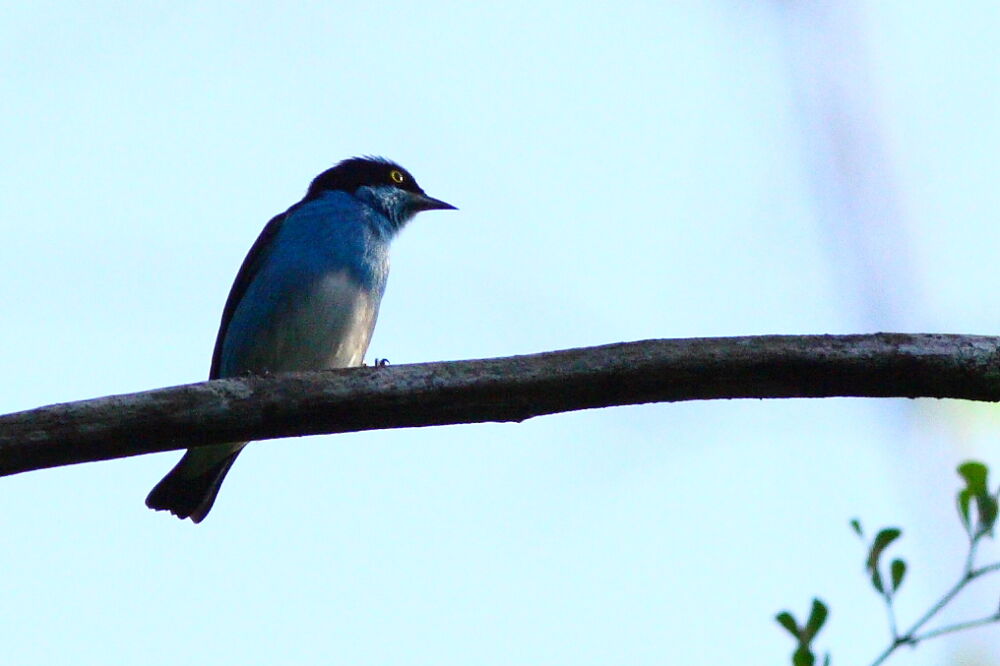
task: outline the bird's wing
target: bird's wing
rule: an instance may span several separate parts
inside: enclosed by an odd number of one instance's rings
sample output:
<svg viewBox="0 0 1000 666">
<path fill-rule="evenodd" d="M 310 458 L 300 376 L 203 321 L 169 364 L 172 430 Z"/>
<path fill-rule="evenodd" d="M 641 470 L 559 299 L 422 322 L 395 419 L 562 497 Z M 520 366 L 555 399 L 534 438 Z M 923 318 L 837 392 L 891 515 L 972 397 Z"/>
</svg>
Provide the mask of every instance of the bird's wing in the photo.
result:
<svg viewBox="0 0 1000 666">
<path fill-rule="evenodd" d="M 279 231 L 284 221 L 292 209 L 272 218 L 265 227 L 254 243 L 242 264 L 232 286 L 225 305 L 213 353 L 209 379 L 218 379 L 219 375 L 223 343 L 233 315 L 252 281 L 264 263 L 273 246 L 272 242 Z"/>
</svg>

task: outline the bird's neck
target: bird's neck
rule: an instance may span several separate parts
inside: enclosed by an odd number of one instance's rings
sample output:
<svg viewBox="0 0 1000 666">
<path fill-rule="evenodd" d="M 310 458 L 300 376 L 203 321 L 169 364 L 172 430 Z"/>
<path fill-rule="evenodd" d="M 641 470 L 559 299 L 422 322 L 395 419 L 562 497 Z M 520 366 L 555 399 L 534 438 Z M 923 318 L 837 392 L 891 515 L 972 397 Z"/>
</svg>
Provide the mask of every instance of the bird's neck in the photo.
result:
<svg viewBox="0 0 1000 666">
<path fill-rule="evenodd" d="M 414 212 L 409 210 L 406 194 L 395 188 L 372 186 L 367 186 L 357 189 L 355 196 L 379 215 L 373 216 L 373 224 L 378 227 L 376 231 L 388 241 L 399 232 L 413 216 Z"/>
</svg>

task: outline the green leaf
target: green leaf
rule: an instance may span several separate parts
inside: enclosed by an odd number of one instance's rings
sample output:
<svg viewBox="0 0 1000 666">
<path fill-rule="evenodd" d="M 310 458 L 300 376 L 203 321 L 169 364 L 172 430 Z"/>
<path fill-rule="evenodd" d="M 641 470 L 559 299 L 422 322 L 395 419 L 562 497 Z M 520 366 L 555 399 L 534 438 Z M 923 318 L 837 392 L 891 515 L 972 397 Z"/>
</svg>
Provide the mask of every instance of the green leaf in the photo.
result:
<svg viewBox="0 0 1000 666">
<path fill-rule="evenodd" d="M 979 519 L 979 533 L 988 533 L 992 531 L 996 521 L 998 509 L 997 500 L 992 496 L 988 494 L 985 494 L 976 496 Z"/>
<path fill-rule="evenodd" d="M 815 658 L 811 651 L 803 645 L 793 653 L 792 662 L 794 666 L 814 666 Z"/>
<path fill-rule="evenodd" d="M 883 528 L 876 536 L 869 551 L 866 567 L 871 573 L 877 569 L 880 557 L 886 548 L 895 540 L 901 536 L 901 530 L 897 528 Z"/>
<path fill-rule="evenodd" d="M 879 571 L 876 569 L 871 572 L 871 579 L 873 587 L 881 594 L 884 594 L 884 588 L 881 575 Z"/>
<path fill-rule="evenodd" d="M 960 490 L 957 497 L 959 510 L 962 521 L 967 533 L 971 534 L 972 530 L 969 515 L 969 506 L 972 494 L 967 488 Z"/>
<path fill-rule="evenodd" d="M 776 621 L 790 633 L 796 640 L 800 640 L 801 632 L 794 618 L 791 613 L 787 611 L 783 611 L 776 616 Z"/>
<path fill-rule="evenodd" d="M 987 481 L 988 473 L 988 469 L 985 464 L 975 461 L 968 461 L 959 466 L 957 471 L 961 477 L 965 480 L 967 489 L 974 495 L 988 494 L 988 486 Z"/>
<path fill-rule="evenodd" d="M 900 586 L 906 573 L 907 567 L 905 561 L 898 559 L 894 559 L 892 562 L 890 567 L 892 583 L 892 591 L 895 592 Z"/>
<path fill-rule="evenodd" d="M 830 666 L 831 661 L 829 652 L 824 655 L 823 666 Z"/>
<path fill-rule="evenodd" d="M 859 519 L 855 518 L 850 521 L 850 525 L 853 530 L 857 535 L 858 537 L 863 538 L 863 532 L 861 524 Z"/>
<path fill-rule="evenodd" d="M 810 643 L 822 627 L 828 616 L 828 608 L 821 600 L 814 598 L 808 620 L 802 630 L 802 642 L 806 644 Z"/>
</svg>

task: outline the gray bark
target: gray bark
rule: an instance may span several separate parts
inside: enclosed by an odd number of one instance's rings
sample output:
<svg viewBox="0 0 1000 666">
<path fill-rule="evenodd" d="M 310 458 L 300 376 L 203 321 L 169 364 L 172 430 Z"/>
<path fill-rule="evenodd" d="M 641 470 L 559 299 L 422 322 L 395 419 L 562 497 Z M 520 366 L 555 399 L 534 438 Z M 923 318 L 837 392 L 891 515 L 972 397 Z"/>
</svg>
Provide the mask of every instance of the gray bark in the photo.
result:
<svg viewBox="0 0 1000 666">
<path fill-rule="evenodd" d="M 496 421 L 519 421 L 536 416 L 581 409 L 641 403 L 740 398 L 868 397 L 945 398 L 985 401 L 1000 401 L 1000 337 L 883 333 L 845 336 L 769 336 L 642 341 L 502 358 L 233 378 L 49 406 L 0 417 L 0 475 L 223 442 L 378 429 Z"/>
</svg>

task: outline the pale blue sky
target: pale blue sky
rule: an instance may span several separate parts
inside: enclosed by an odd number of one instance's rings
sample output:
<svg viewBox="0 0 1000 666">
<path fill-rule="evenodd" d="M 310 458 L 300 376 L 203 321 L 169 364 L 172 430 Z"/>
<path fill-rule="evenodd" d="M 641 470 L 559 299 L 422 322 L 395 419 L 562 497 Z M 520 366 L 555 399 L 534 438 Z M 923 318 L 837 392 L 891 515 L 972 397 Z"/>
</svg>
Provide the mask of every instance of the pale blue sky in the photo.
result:
<svg viewBox="0 0 1000 666">
<path fill-rule="evenodd" d="M 240 261 L 267 220 L 300 198 L 312 176 L 348 155 L 382 154 L 407 166 L 428 192 L 462 209 L 419 216 L 393 247 L 393 270 L 370 354 L 399 363 L 508 355 L 641 338 L 892 330 L 998 333 L 999 155 L 1000 9 L 984 2 L 860 2 L 857 25 L 866 50 L 846 57 L 868 76 L 875 122 L 903 222 L 883 243 L 909 272 L 868 288 L 892 295 L 904 280 L 911 294 L 883 316 L 858 307 L 861 260 L 831 238 L 802 83 L 779 2 L 504 3 L 288 4 L 22 3 L 0 20 L 0 213 L 4 219 L 0 411 L 202 380 L 207 373 L 221 307 Z M 255 444 L 240 457 L 210 517 L 199 527 L 145 509 L 143 497 L 179 456 L 171 453 L 0 478 L 0 641 L 8 664 L 541 664 L 786 663 L 792 644 L 771 618 L 785 606 L 801 614 L 818 594 L 834 609 L 823 638 L 838 663 L 869 662 L 886 640 L 882 608 L 865 586 L 860 547 L 845 526 L 856 515 L 869 525 L 901 523 L 913 570 L 901 603 L 904 623 L 950 583 L 961 548 L 950 470 L 969 455 L 997 464 L 995 410 L 934 402 L 828 400 L 714 402 L 595 410 L 526 422 L 366 433 Z M 901 664 L 939 664 L 960 647 L 996 651 L 993 628 L 897 658 Z M 967 611 L 987 613 L 995 607 L 996 583 Z"/>
</svg>

